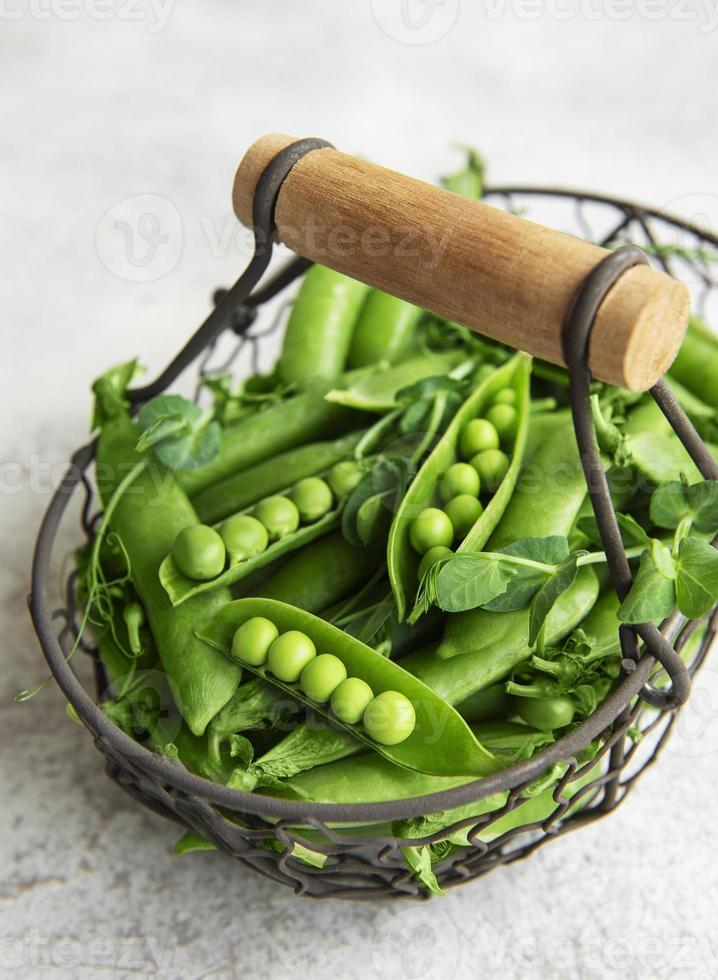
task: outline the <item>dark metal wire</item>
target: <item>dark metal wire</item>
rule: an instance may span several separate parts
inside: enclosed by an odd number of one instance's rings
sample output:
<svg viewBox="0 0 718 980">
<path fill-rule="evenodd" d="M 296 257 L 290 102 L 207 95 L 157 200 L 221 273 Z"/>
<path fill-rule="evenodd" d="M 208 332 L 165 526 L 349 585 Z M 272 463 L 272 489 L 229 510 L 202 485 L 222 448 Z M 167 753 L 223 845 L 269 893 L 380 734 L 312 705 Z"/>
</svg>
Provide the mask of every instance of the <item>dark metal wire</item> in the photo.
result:
<svg viewBox="0 0 718 980">
<path fill-rule="evenodd" d="M 698 626 L 674 615 L 661 628 L 659 646 L 654 635 L 637 630 L 646 648 L 642 655 L 633 631 L 624 631 L 627 673 L 601 707 L 569 735 L 532 758 L 501 773 L 449 791 L 390 803 L 343 806 L 313 804 L 242 793 L 197 777 L 170 760 L 154 754 L 116 728 L 80 684 L 64 656 L 49 595 L 49 573 L 53 547 L 67 505 L 78 490 L 84 491 L 83 530 L 91 537 L 92 487 L 86 475 L 94 457 L 95 442 L 78 450 L 42 521 L 35 551 L 30 609 L 42 649 L 62 691 L 93 735 L 111 777 L 140 803 L 205 837 L 246 866 L 307 896 L 361 899 L 427 897 L 423 888 L 407 870 L 402 848 L 433 845 L 446 836 L 446 828 L 424 837 L 402 837 L 394 822 L 475 803 L 495 793 L 505 793 L 504 805 L 490 814 L 457 818 L 453 828 L 466 830 L 470 846 L 455 849 L 434 869 L 441 886 L 450 888 L 526 856 L 544 843 L 600 817 L 623 801 L 639 776 L 653 764 L 673 727 L 677 713 L 664 710 L 681 700 L 686 680 L 674 661 Z M 217 309 L 156 381 L 132 395 L 139 402 L 163 389 L 227 329 L 241 336 L 250 331 L 257 309 L 301 274 L 309 264 L 300 258 L 287 265 L 264 286 L 255 288 L 270 256 L 273 200 L 293 161 L 290 154 L 265 178 L 257 219 L 271 229 L 246 272 L 230 291 L 219 296 Z M 621 250 L 584 290 L 565 332 L 570 345 L 575 342 L 574 410 L 589 479 L 599 510 L 599 526 L 607 529 L 612 568 L 622 589 L 630 584 L 621 556 L 620 534 L 615 538 L 615 516 L 603 496 L 587 425 L 585 353 L 592 316 L 614 279 L 643 255 Z M 645 221 L 660 221 L 695 233 L 699 240 L 712 240 L 687 224 L 625 201 L 559 189 L 547 195 L 600 204 L 619 212 L 610 240 Z M 530 819 L 502 833 L 500 820 L 527 807 L 526 787 L 558 762 L 563 769 L 553 791 L 553 808 L 539 819 Z M 713 473 L 696 437 L 659 384 L 653 395 L 704 474 Z M 692 677 L 704 661 L 718 631 L 718 613 L 714 612 L 688 672 Z M 672 687 L 658 693 L 657 710 L 637 696 L 652 698 L 647 683 L 657 681 L 657 662 L 666 670 Z M 298 844 L 325 855 L 323 869 L 308 866 L 294 853 Z M 522 194 L 537 198 L 541 190 L 505 187 L 487 193 L 504 196 L 509 205 Z M 600 740 L 600 750 L 589 762 L 577 762 L 584 749 Z M 309 152 L 325 144 L 302 141 L 292 152 Z M 348 827 L 373 824 L 376 832 L 371 838 Z M 97 692 L 107 687 L 97 660 Z M 582 231 L 591 238 L 588 220 L 581 208 Z M 73 619 L 61 610 L 62 633 Z M 639 757 L 650 741 L 646 759 Z"/>
</svg>

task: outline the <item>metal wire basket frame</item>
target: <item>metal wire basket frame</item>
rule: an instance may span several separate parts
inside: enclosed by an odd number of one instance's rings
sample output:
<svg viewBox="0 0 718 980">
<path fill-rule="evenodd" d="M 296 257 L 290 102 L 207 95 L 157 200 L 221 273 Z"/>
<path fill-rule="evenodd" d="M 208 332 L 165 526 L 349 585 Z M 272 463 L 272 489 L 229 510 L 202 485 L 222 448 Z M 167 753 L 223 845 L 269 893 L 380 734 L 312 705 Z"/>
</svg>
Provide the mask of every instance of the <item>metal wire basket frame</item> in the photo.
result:
<svg viewBox="0 0 718 980">
<path fill-rule="evenodd" d="M 78 449 L 46 512 L 36 541 L 29 604 L 33 623 L 48 664 L 59 685 L 105 757 L 107 774 L 143 805 L 200 834 L 245 865 L 308 896 L 365 899 L 427 896 L 406 865 L 401 848 L 434 844 L 451 832 L 467 828 L 469 845 L 454 852 L 435 868 L 437 880 L 445 889 L 480 876 L 497 866 L 525 857 L 547 841 L 608 813 L 624 800 L 638 778 L 658 757 L 688 696 L 691 679 L 703 663 L 718 633 L 718 610 L 713 610 L 697 653 L 687 665 L 680 655 L 683 647 L 703 623 L 687 621 L 677 612 L 658 629 L 648 626 L 622 629 L 623 678 L 603 704 L 571 733 L 533 756 L 499 773 L 441 793 L 390 802 L 344 805 L 316 804 L 236 791 L 196 776 L 172 760 L 152 752 L 117 728 L 83 687 L 65 656 L 78 630 L 70 582 L 65 603 L 57 607 L 50 596 L 49 575 L 57 534 L 70 501 L 83 494 L 81 525 L 86 539 L 93 537 L 93 489 L 88 473 L 95 455 L 95 442 Z M 271 258 L 274 203 L 284 177 L 301 156 L 324 143 L 312 140 L 295 144 L 276 159 L 261 179 L 255 201 L 256 251 L 246 271 L 229 291 L 217 291 L 214 311 L 161 375 L 152 383 L 130 394 L 136 405 L 165 390 L 186 369 L 197 362 L 206 374 L 216 340 L 228 330 L 238 335 L 234 356 L 250 344 L 255 358 L 262 338 L 276 323 L 254 325 L 262 306 L 292 283 L 310 264 L 296 258 L 261 287 L 257 286 Z M 572 409 L 581 454 L 614 585 L 621 596 L 630 586 L 630 573 L 605 478 L 597 456 L 588 404 L 589 373 L 586 364 L 590 329 L 603 297 L 626 268 L 648 259 L 631 245 L 618 249 L 598 266 L 580 292 L 564 332 L 565 357 L 570 367 Z M 586 192 L 525 187 L 487 189 L 486 197 L 514 209 L 517 198 L 573 201 L 576 227 L 583 237 L 595 240 L 584 212 L 587 205 L 604 210 L 610 221 L 610 232 L 599 239 L 599 244 L 640 241 L 655 251 L 659 265 L 674 275 L 667 252 L 658 247 L 666 235 L 687 234 L 699 245 L 718 249 L 718 239 L 689 222 L 628 202 Z M 452 827 L 421 838 L 396 837 L 391 823 L 481 802 L 499 791 L 507 793 L 505 805 L 490 813 L 458 820 Z M 557 763 L 563 768 L 553 790 L 554 810 L 540 821 L 529 821 L 495 837 L 492 825 L 526 803 L 525 788 Z M 718 467 L 662 381 L 651 392 L 705 477 L 718 479 Z M 707 264 L 684 251 L 680 259 L 700 286 L 699 308 L 716 289 Z M 326 855 L 324 868 L 310 867 L 294 852 L 297 844 Z M 602 749 L 586 764 L 577 761 L 582 749 L 598 738 Z M 102 666 L 95 655 L 97 698 L 107 686 Z M 660 666 L 667 684 L 653 687 Z M 371 836 L 354 828 L 376 826 Z"/>
</svg>

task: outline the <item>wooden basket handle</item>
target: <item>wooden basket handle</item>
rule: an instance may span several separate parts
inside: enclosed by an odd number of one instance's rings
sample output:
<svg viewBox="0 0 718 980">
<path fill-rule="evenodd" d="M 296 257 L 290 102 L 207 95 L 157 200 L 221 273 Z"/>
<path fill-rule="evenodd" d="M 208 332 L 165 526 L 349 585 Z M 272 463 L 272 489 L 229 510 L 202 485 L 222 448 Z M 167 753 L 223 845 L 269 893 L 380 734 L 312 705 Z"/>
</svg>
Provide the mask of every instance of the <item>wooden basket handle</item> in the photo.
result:
<svg viewBox="0 0 718 980">
<path fill-rule="evenodd" d="M 308 152 L 292 169 L 280 189 L 275 212 L 276 237 L 303 257 L 316 261 L 500 341 L 556 364 L 564 364 L 560 334 L 580 285 L 608 252 L 602 248 L 479 202 L 470 201 L 440 188 L 327 147 Z M 626 271 L 602 303 L 592 332 L 589 363 L 594 378 L 637 391 L 650 389 L 672 364 L 684 336 L 690 309 L 690 295 L 684 284 L 648 266 L 639 265 Z M 272 133 L 251 146 L 238 168 L 233 189 L 234 211 L 245 226 L 252 227 L 253 198 L 259 177 L 273 158 L 296 138 Z"/>
</svg>

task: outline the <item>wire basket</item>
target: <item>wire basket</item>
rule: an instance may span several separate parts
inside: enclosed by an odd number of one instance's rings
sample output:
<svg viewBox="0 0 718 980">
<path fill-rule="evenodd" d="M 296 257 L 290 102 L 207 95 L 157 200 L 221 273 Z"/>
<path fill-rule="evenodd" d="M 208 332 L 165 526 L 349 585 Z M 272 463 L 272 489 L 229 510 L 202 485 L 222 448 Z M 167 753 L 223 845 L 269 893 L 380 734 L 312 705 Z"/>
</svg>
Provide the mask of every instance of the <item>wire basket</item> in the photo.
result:
<svg viewBox="0 0 718 980">
<path fill-rule="evenodd" d="M 646 651 L 641 653 L 636 630 L 622 628 L 623 675 L 619 685 L 598 710 L 567 736 L 523 762 L 501 772 L 450 791 L 387 803 L 342 806 L 291 801 L 232 790 L 194 775 L 168 758 L 153 753 L 115 727 L 96 703 L 108 685 L 101 664 L 91 646 L 82 645 L 95 662 L 96 696 L 86 692 L 64 656 L 78 633 L 72 579 L 59 603 L 51 598 L 49 574 L 57 538 L 71 501 L 80 501 L 82 534 L 89 540 L 93 534 L 94 492 L 88 473 L 96 451 L 94 443 L 77 451 L 46 513 L 36 544 L 30 605 L 33 622 L 52 673 L 105 757 L 107 774 L 141 804 L 205 838 L 246 866 L 307 896 L 361 899 L 426 898 L 426 891 L 409 870 L 402 848 L 433 844 L 448 834 L 447 828 L 423 838 L 398 837 L 395 823 L 475 803 L 501 792 L 506 800 L 499 809 L 459 820 L 450 830 L 468 830 L 468 846 L 456 849 L 433 869 L 443 889 L 480 877 L 497 866 L 523 858 L 547 842 L 615 809 L 664 747 L 689 692 L 691 679 L 703 664 L 718 631 L 718 611 L 714 610 L 692 662 L 685 664 L 679 653 L 703 622 L 689 622 L 676 613 L 650 635 L 638 627 Z M 718 239 L 690 223 L 625 201 L 563 189 L 496 188 L 486 191 L 488 201 L 511 210 L 527 209 L 533 218 L 547 209 L 554 225 L 601 245 L 620 246 L 590 277 L 574 308 L 566 333 L 576 431 L 614 582 L 626 573 L 627 563 L 607 489 L 589 478 L 597 465 L 586 398 L 590 378 L 585 359 L 591 325 L 603 296 L 624 270 L 646 258 L 634 245 L 641 244 L 661 268 L 692 286 L 695 307 L 707 313 L 717 294 L 705 250 L 718 249 Z M 266 303 L 284 291 L 309 264 L 296 258 L 260 289 L 255 288 L 269 261 L 270 245 L 262 256 L 260 247 L 247 271 L 232 289 L 215 293 L 216 310 L 156 382 L 132 394 L 138 403 L 164 390 L 189 365 L 199 365 L 200 378 L 222 371 L 248 350 L 255 365 L 269 335 L 279 328 L 281 316 L 266 317 Z M 717 478 L 715 464 L 661 382 L 652 392 L 706 477 Z M 532 817 L 525 790 L 535 780 L 560 763 L 561 775 L 556 778 L 549 811 Z M 256 224 L 271 226 L 272 206 L 283 176 L 272 175 L 255 205 Z M 598 738 L 603 746 L 588 764 L 577 762 L 582 749 Z M 323 868 L 309 865 L 301 858 L 302 846 L 326 856 Z M 224 344 L 234 334 L 231 355 L 217 364 L 219 336 Z M 527 817 L 502 833 L 502 820 L 524 809 Z M 665 684 L 653 686 L 662 669 Z"/>
</svg>

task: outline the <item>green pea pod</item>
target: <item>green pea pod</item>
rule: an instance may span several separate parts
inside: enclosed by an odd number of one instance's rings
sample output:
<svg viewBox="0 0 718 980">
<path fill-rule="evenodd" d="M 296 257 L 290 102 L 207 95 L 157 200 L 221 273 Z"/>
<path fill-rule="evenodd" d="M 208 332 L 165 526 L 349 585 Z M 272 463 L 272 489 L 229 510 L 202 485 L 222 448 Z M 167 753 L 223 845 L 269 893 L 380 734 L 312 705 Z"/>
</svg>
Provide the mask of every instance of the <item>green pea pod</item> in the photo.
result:
<svg viewBox="0 0 718 980">
<path fill-rule="evenodd" d="M 620 429 L 624 442 L 624 449 L 629 467 L 656 486 L 666 483 L 679 481 L 684 473 L 691 483 L 700 482 L 702 476 L 658 406 L 652 399 L 645 399 L 630 411 L 626 423 Z"/>
<path fill-rule="evenodd" d="M 466 721 L 472 724 L 510 717 L 512 704 L 509 696 L 506 692 L 504 683 L 500 681 L 478 691 L 455 706 Z"/>
<path fill-rule="evenodd" d="M 299 795 L 319 803 L 351 804 L 383 802 L 434 793 L 464 785 L 471 780 L 464 776 L 439 776 L 416 772 L 409 773 L 383 757 L 371 752 L 322 764 L 292 775 L 285 779 L 279 795 Z M 472 725 L 471 729 L 477 739 L 502 761 L 502 766 L 506 767 L 521 758 L 528 758 L 534 751 L 552 741 L 552 737 L 521 725 L 505 722 L 495 724 Z M 488 798 L 487 811 L 502 805 L 506 794 L 498 794 Z"/>
<path fill-rule="evenodd" d="M 134 585 L 146 611 L 162 665 L 169 678 L 180 709 L 191 730 L 200 736 L 211 719 L 232 696 L 241 678 L 241 670 L 218 655 L 216 651 L 195 636 L 194 629 L 206 617 L 215 615 L 231 598 L 229 591 L 220 588 L 210 594 L 196 597 L 178 609 L 172 606 L 159 580 L 158 571 L 163 558 L 171 548 L 179 531 L 198 520 L 189 501 L 169 472 L 154 464 L 143 470 L 116 506 L 111 522 L 111 530 L 118 535 L 128 556 Z M 106 423 L 100 434 L 97 453 L 97 481 L 102 499 L 106 502 L 122 478 L 142 459 L 135 451 L 140 429 L 123 416 Z"/>
<path fill-rule="evenodd" d="M 264 498 L 278 493 L 302 479 L 325 472 L 335 464 L 350 457 L 363 432 L 359 431 L 332 441 L 309 443 L 276 455 L 206 488 L 193 497 L 193 504 L 201 522 L 213 524 L 233 514 L 246 509 Z"/>
<path fill-rule="evenodd" d="M 718 338 L 695 316 L 691 321 L 683 344 L 675 361 L 670 370 L 670 375 L 684 385 L 690 391 L 708 405 L 718 408 Z"/>
<path fill-rule="evenodd" d="M 420 560 L 410 544 L 410 532 L 413 521 L 422 510 L 435 505 L 437 485 L 445 471 L 459 459 L 458 444 L 462 430 L 467 422 L 481 415 L 499 389 L 510 387 L 516 391 L 519 426 L 514 443 L 510 467 L 500 486 L 458 548 L 459 552 L 480 551 L 499 521 L 510 500 L 520 472 L 529 428 L 531 357 L 520 352 L 504 365 L 492 373 L 472 394 L 457 413 L 412 482 L 392 522 L 387 549 L 387 564 L 399 618 L 404 619 L 417 591 L 417 572 Z"/>
<path fill-rule="evenodd" d="M 280 567 L 277 572 L 254 593 L 258 597 L 288 602 L 310 613 L 319 613 L 343 599 L 365 583 L 376 569 L 376 556 L 370 549 L 353 547 L 338 530 L 325 535 L 301 550 Z"/>
<path fill-rule="evenodd" d="M 435 652 L 411 654 L 401 660 L 402 666 L 416 676 L 450 704 L 459 704 L 480 690 L 504 678 L 517 666 L 529 657 L 532 651 L 528 638 L 529 609 L 523 609 L 505 613 L 491 612 L 479 609 L 449 617 L 441 646 Z M 593 608 L 599 592 L 599 581 L 591 566 L 583 566 L 571 587 L 561 595 L 546 620 L 545 637 L 548 646 L 557 643 L 571 632 Z"/>
<path fill-rule="evenodd" d="M 390 294 L 377 290 L 372 290 L 363 306 L 353 332 L 348 358 L 349 366 L 355 368 L 365 367 L 384 361 L 391 363 L 396 362 L 410 344 L 423 313 L 421 309 Z"/>
<path fill-rule="evenodd" d="M 462 359 L 462 353 L 455 351 L 438 353 L 428 352 L 420 356 L 411 357 L 393 366 L 378 366 L 370 371 L 365 370 L 353 372 L 345 378 L 346 384 L 340 387 L 335 387 L 327 393 L 326 400 L 331 403 L 353 409 L 380 414 L 385 414 L 398 406 L 397 395 L 400 391 L 425 378 L 447 375 Z"/>
<path fill-rule="evenodd" d="M 361 415 L 341 406 L 330 404 L 324 397 L 329 389 L 328 382 L 318 382 L 305 392 L 268 407 L 222 430 L 219 453 L 212 461 L 198 468 L 178 475 L 178 483 L 191 498 L 211 485 L 307 442 L 338 437 L 358 427 L 361 421 Z"/>
<path fill-rule="evenodd" d="M 317 378 L 336 379 L 344 370 L 356 320 L 369 291 L 369 287 L 322 265 L 313 265 L 304 277 L 287 325 L 278 366 L 279 377 L 285 382 L 302 386 Z"/>
<path fill-rule="evenodd" d="M 179 569 L 172 553 L 167 554 L 161 563 L 159 570 L 159 579 L 173 606 L 179 606 L 192 598 L 220 589 L 225 589 L 262 568 L 320 538 L 339 524 L 341 509 L 340 504 L 315 522 L 302 527 L 270 544 L 264 551 L 254 557 L 230 564 L 222 574 L 211 580 L 199 582 L 184 575 Z"/>
<path fill-rule="evenodd" d="M 414 731 L 402 742 L 395 745 L 380 745 L 368 737 L 360 726 L 342 725 L 326 709 L 307 698 L 296 684 L 283 684 L 262 667 L 250 669 L 318 712 L 324 714 L 338 726 L 400 766 L 437 775 L 484 775 L 494 770 L 494 760 L 475 738 L 459 714 L 398 664 L 388 660 L 366 645 L 322 620 L 292 606 L 271 600 L 246 599 L 233 602 L 200 627 L 201 639 L 229 657 L 232 653 L 232 639 L 239 626 L 253 617 L 265 617 L 275 624 L 281 633 L 290 630 L 299 630 L 312 639 L 318 649 L 331 652 L 342 660 L 349 676 L 366 680 L 376 696 L 386 691 L 398 691 L 411 701 L 416 717 Z"/>
</svg>

